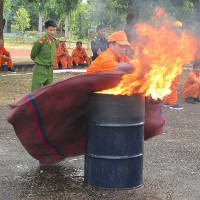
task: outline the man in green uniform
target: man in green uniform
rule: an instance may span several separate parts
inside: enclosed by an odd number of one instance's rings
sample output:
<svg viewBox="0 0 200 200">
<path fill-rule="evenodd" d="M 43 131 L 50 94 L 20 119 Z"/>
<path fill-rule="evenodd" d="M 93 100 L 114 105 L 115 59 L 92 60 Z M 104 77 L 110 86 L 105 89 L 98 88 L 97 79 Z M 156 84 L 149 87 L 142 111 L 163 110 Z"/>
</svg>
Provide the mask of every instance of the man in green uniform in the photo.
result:
<svg viewBox="0 0 200 200">
<path fill-rule="evenodd" d="M 35 66 L 33 72 L 32 82 L 31 91 L 33 91 L 53 82 L 53 67 L 55 58 L 56 46 L 57 43 L 56 38 L 54 38 L 56 31 L 57 24 L 53 21 L 49 20 L 45 22 L 45 28 L 46 36 L 43 38 L 38 39 L 34 44 L 32 48 L 31 55 L 31 59 L 35 62 Z"/>
</svg>

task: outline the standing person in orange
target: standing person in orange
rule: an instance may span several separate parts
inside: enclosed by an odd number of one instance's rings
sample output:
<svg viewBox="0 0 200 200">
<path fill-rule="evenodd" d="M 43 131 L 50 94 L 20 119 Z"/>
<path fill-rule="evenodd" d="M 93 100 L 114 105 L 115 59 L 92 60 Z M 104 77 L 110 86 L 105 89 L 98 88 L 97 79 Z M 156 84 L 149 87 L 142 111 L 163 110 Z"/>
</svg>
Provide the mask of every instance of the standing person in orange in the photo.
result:
<svg viewBox="0 0 200 200">
<path fill-rule="evenodd" d="M 101 54 L 96 58 L 88 68 L 86 73 L 88 74 L 102 72 L 110 72 L 115 71 L 116 68 L 119 63 L 124 62 L 129 62 L 130 60 L 125 54 L 128 46 L 130 45 L 127 39 L 126 35 L 124 31 L 118 31 L 120 32 L 115 32 L 111 34 L 108 41 L 109 47 Z"/>
<path fill-rule="evenodd" d="M 91 60 L 87 55 L 87 54 L 84 48 L 82 48 L 82 42 L 80 41 L 79 40 L 76 44 L 76 48 L 74 49 L 72 54 L 73 60 L 73 61 L 78 68 L 78 65 L 84 62 L 85 60 L 88 65 L 89 65 Z"/>
<path fill-rule="evenodd" d="M 172 82 L 170 88 L 171 92 L 168 96 L 167 94 L 164 104 L 165 107 L 170 107 L 170 109 L 181 110 L 184 108 L 182 107 L 178 104 L 177 103 L 177 92 L 179 80 L 180 75 L 176 76 L 174 80 Z M 178 37 L 182 37 L 182 23 L 179 21 L 175 21 L 173 24 L 174 31 L 175 33 Z"/>
<path fill-rule="evenodd" d="M 62 68 L 62 69 L 71 68 L 73 64 L 72 63 L 73 59 L 70 55 L 67 49 L 66 48 L 66 44 L 65 46 L 66 39 L 63 37 L 62 36 L 59 40 L 59 43 L 56 48 L 55 61 L 53 68 L 54 69 L 58 69 L 58 63 L 61 62 Z"/>
<path fill-rule="evenodd" d="M 200 102 L 200 62 L 195 61 L 193 65 L 193 71 L 189 73 L 189 74 L 182 88 L 181 92 L 181 96 L 185 99 L 187 103 L 196 104 L 196 102 Z"/>
<path fill-rule="evenodd" d="M 16 73 L 15 71 L 10 68 L 14 66 L 13 65 L 10 53 L 4 48 L 4 43 L 3 39 L 0 39 L 0 67 L 5 63 L 7 62 L 8 68 L 8 72 L 12 73 Z"/>
</svg>

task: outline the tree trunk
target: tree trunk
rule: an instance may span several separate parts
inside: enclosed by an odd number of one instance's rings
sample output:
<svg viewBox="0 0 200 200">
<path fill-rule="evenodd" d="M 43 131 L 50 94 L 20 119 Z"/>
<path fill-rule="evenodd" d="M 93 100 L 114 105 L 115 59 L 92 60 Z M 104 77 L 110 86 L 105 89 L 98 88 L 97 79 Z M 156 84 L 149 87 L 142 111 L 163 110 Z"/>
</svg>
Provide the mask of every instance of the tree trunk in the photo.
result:
<svg viewBox="0 0 200 200">
<path fill-rule="evenodd" d="M 60 25 L 60 37 L 62 37 L 62 34 L 63 24 L 61 20 Z"/>
<path fill-rule="evenodd" d="M 138 11 L 137 6 L 133 1 L 129 1 L 128 4 L 129 11 L 128 11 L 126 20 L 126 24 L 131 25 L 135 25 L 138 19 L 139 14 Z"/>
<path fill-rule="evenodd" d="M 3 17 L 3 0 L 0 0 L 0 39 L 3 39 L 3 29 L 4 27 L 3 20 L 4 22 Z"/>
<path fill-rule="evenodd" d="M 42 27 L 43 15 L 43 11 L 40 11 L 39 14 L 39 19 L 38 32 L 38 36 L 41 37 L 42 37 Z"/>
<path fill-rule="evenodd" d="M 68 39 L 69 38 L 68 33 L 69 20 L 69 16 L 67 12 L 65 19 L 65 38 Z"/>
</svg>

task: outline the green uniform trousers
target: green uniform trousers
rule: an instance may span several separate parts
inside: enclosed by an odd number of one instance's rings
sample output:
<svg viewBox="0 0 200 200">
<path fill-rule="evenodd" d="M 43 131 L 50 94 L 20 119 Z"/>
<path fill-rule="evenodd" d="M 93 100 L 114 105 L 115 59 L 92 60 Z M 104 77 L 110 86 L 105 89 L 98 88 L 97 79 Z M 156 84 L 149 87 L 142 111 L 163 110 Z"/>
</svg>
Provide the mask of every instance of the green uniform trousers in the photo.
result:
<svg viewBox="0 0 200 200">
<path fill-rule="evenodd" d="M 42 65 L 36 64 L 35 65 L 33 72 L 32 81 L 31 92 L 40 88 L 44 86 L 52 83 L 53 81 L 53 67 L 51 66 L 46 66 Z"/>
</svg>

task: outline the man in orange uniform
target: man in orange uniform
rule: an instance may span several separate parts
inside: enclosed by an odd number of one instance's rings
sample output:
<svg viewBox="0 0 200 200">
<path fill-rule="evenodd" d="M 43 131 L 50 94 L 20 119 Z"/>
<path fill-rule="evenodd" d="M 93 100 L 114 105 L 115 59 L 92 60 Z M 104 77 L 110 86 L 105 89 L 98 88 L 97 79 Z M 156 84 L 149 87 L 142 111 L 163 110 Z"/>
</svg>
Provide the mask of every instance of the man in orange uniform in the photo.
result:
<svg viewBox="0 0 200 200">
<path fill-rule="evenodd" d="M 128 62 L 131 60 L 126 56 L 125 55 L 126 50 L 128 46 L 129 45 L 130 45 L 127 39 L 126 35 L 124 31 L 118 31 L 120 32 L 115 32 L 111 34 L 108 41 L 109 47 L 109 48 L 96 58 L 88 68 L 86 73 L 88 74 L 102 72 L 111 72 L 115 71 L 116 68 L 119 63 L 124 62 Z"/>
<path fill-rule="evenodd" d="M 118 72 L 120 69 L 127 73 L 132 73 L 134 69 L 134 66 L 129 63 L 127 63 L 131 60 L 125 54 L 127 48 L 129 44 L 126 35 L 124 31 L 118 31 L 120 32 L 115 32 L 111 34 L 108 40 L 109 47 L 101 54 L 96 58 L 88 68 L 86 73 L 90 75 L 94 73 L 98 74 L 102 74 L 99 72 Z M 156 101 L 150 98 L 146 98 L 145 101 L 145 117 L 144 136 L 144 140 L 145 140 L 151 137 L 162 133 L 165 124 L 165 120 L 161 110 L 159 101 Z M 157 122 L 160 121 L 159 123 Z"/>
<path fill-rule="evenodd" d="M 62 68 L 62 69 L 66 69 L 67 67 L 70 68 L 72 67 L 72 62 L 73 58 L 70 55 L 67 49 L 66 48 L 66 44 L 65 46 L 66 39 L 63 37 L 62 37 L 59 39 L 59 43 L 56 49 L 55 59 L 55 63 L 53 67 L 53 69 L 58 69 L 58 63 L 61 62 Z"/>
<path fill-rule="evenodd" d="M 196 102 L 200 102 L 200 62 L 194 62 L 193 67 L 193 71 L 189 73 L 189 74 L 182 88 L 181 92 L 181 96 L 185 99 L 187 103 L 196 104 Z"/>
<path fill-rule="evenodd" d="M 180 75 L 176 76 L 174 80 L 172 82 L 170 88 L 171 92 L 168 96 L 167 94 L 164 104 L 165 107 L 170 107 L 170 109 L 181 110 L 184 108 L 182 107 L 178 104 L 177 103 L 177 92 L 179 80 Z M 182 23 L 179 21 L 175 21 L 173 24 L 174 31 L 175 33 L 178 37 L 182 37 Z"/>
<path fill-rule="evenodd" d="M 14 66 L 13 65 L 10 53 L 4 48 L 4 43 L 3 39 L 0 39 L 0 67 L 5 63 L 7 62 L 8 68 L 8 72 L 12 73 L 16 73 L 15 71 L 10 68 Z"/>
<path fill-rule="evenodd" d="M 74 49 L 72 54 L 73 60 L 73 61 L 78 68 L 78 64 L 80 64 L 84 62 L 84 61 L 88 62 L 86 63 L 89 64 L 91 60 L 87 55 L 87 54 L 84 48 L 82 48 L 82 42 L 80 41 L 79 40 L 76 44 L 76 48 Z"/>
</svg>

